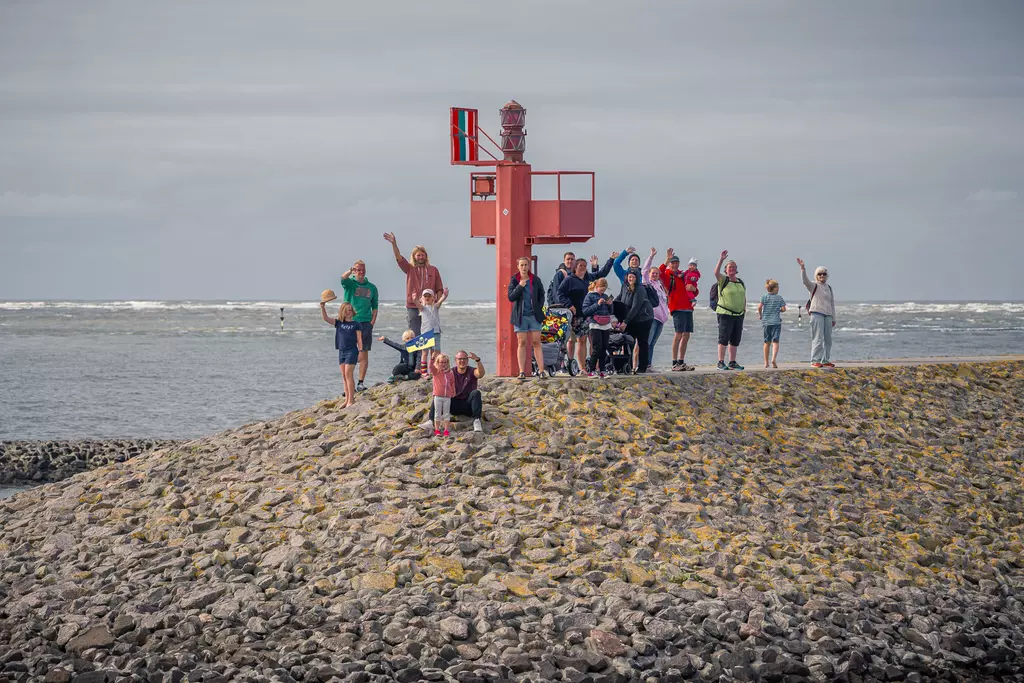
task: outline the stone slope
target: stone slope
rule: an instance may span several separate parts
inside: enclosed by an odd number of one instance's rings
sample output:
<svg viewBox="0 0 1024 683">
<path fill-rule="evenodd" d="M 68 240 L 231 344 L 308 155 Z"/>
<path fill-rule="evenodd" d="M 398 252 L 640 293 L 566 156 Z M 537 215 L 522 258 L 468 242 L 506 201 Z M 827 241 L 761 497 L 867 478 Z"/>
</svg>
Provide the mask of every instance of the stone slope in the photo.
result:
<svg viewBox="0 0 1024 683">
<path fill-rule="evenodd" d="M 77 440 L 25 441 L 0 441 L 0 484 L 59 481 L 80 472 L 110 464 L 123 462 L 145 452 L 160 448 L 171 447 L 181 442 L 176 440 L 138 439 L 114 439 L 92 440 Z"/>
<path fill-rule="evenodd" d="M 144 680 L 187 673 L 189 680 L 708 680 L 981 680 L 997 676 L 1022 681 L 1024 638 L 1024 503 L 1024 362 L 948 366 L 560 381 L 483 380 L 487 435 L 461 430 L 441 440 L 411 426 L 423 419 L 428 387 L 410 383 L 366 391 L 353 411 L 329 401 L 274 421 L 248 425 L 25 492 L 0 504 L 0 655 L 0 676 L 37 681 L 53 670 L 75 671 L 82 680 Z"/>
</svg>

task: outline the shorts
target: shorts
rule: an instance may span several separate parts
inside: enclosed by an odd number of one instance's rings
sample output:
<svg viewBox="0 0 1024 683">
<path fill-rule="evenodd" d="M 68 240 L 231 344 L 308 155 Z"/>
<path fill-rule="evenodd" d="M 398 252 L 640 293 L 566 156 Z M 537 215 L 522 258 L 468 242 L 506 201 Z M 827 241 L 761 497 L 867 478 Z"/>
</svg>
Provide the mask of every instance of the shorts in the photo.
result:
<svg viewBox="0 0 1024 683">
<path fill-rule="evenodd" d="M 366 352 L 370 351 L 372 345 L 373 335 L 373 325 L 369 322 L 361 322 L 362 330 L 362 339 L 363 351 Z"/>
<path fill-rule="evenodd" d="M 573 319 L 571 329 L 573 337 L 577 339 L 587 337 L 589 325 L 586 319 L 581 316 Z"/>
<path fill-rule="evenodd" d="M 358 349 L 354 346 L 349 348 L 344 348 L 339 350 L 339 365 L 356 365 L 358 362 Z"/>
<path fill-rule="evenodd" d="M 536 318 L 532 316 L 525 316 L 524 314 L 521 325 L 514 325 L 514 330 L 516 333 L 535 332 L 540 332 L 542 329 L 542 323 L 536 320 Z"/>
<path fill-rule="evenodd" d="M 764 343 L 780 342 L 782 324 L 773 324 L 771 325 L 763 325 Z"/>
<path fill-rule="evenodd" d="M 745 315 L 736 316 L 724 314 L 718 314 L 718 345 L 739 346 L 741 339 L 743 326 Z"/>
<path fill-rule="evenodd" d="M 693 323 L 693 310 L 679 310 L 671 312 L 675 333 L 692 333 L 694 328 Z"/>
</svg>

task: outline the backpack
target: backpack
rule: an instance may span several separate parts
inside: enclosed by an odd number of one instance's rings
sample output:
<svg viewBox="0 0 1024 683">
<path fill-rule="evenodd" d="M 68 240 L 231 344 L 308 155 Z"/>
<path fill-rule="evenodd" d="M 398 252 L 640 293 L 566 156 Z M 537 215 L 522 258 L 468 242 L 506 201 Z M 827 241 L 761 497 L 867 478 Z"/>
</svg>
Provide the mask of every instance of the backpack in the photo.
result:
<svg viewBox="0 0 1024 683">
<path fill-rule="evenodd" d="M 546 301 L 549 307 L 557 305 L 557 291 L 560 283 L 559 278 L 559 273 L 564 273 L 562 280 L 568 273 L 562 267 L 558 267 L 549 284 L 546 295 Z"/>
<path fill-rule="evenodd" d="M 709 293 L 709 305 L 712 311 L 717 310 L 720 290 L 718 282 L 717 282 L 711 286 Z M 731 282 L 727 277 L 722 284 L 721 288 L 723 289 Z M 742 279 L 737 278 L 737 282 L 746 286 Z"/>
<path fill-rule="evenodd" d="M 656 288 L 649 284 L 643 283 L 646 291 L 647 298 L 651 305 L 653 309 L 657 309 L 660 303 L 660 299 Z"/>
</svg>

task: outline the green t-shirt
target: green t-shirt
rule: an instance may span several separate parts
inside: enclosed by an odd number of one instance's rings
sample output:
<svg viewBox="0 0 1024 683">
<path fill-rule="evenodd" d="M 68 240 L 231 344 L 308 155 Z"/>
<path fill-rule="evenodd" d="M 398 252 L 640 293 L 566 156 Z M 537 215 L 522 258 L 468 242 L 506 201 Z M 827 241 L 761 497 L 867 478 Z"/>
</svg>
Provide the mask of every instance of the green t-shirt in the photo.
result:
<svg viewBox="0 0 1024 683">
<path fill-rule="evenodd" d="M 343 288 L 343 301 L 351 304 L 355 310 L 354 321 L 359 322 L 371 322 L 373 317 L 373 311 L 378 309 L 378 290 L 367 278 L 360 284 L 354 277 L 350 277 L 340 281 Z"/>
<path fill-rule="evenodd" d="M 723 276 L 718 282 L 718 289 L 719 295 L 716 313 L 726 315 L 741 315 L 745 314 L 746 307 L 745 290 L 745 285 L 738 281 L 731 281 L 723 288 L 724 282 L 728 280 L 728 276 Z"/>
</svg>

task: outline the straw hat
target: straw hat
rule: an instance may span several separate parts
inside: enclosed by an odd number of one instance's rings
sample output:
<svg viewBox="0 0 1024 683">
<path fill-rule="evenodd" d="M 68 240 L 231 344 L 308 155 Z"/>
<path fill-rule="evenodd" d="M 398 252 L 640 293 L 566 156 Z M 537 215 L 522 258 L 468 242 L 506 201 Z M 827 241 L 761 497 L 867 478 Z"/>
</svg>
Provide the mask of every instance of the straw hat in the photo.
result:
<svg viewBox="0 0 1024 683">
<path fill-rule="evenodd" d="M 327 289 L 322 292 L 321 297 L 321 302 L 326 303 L 338 299 L 334 291 L 330 289 Z"/>
</svg>

